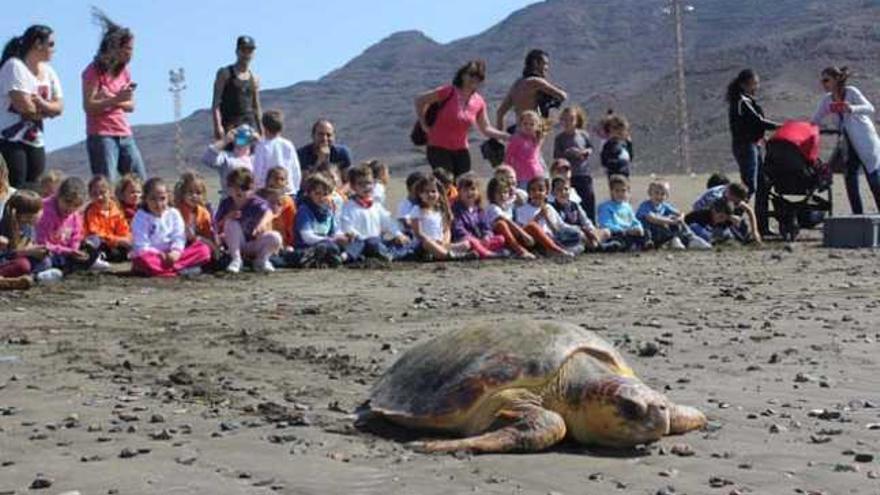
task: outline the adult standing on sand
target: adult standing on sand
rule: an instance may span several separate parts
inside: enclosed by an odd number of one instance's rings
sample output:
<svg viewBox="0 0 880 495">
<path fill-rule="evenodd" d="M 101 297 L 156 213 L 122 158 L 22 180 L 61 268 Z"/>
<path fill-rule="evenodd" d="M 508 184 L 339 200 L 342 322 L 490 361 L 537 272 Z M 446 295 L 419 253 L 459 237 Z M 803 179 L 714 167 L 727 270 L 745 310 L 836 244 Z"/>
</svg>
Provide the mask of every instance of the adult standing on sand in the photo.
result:
<svg viewBox="0 0 880 495">
<path fill-rule="evenodd" d="M 263 135 L 261 119 L 261 106 L 259 97 L 260 79 L 250 69 L 256 47 L 254 39 L 249 36 L 243 35 L 238 37 L 236 45 L 236 63 L 219 69 L 215 77 L 212 110 L 214 133 L 215 139 L 220 140 L 231 130 L 246 124 L 257 130 L 259 134 Z"/>
<path fill-rule="evenodd" d="M 761 170 L 762 156 L 761 148 L 767 131 L 778 128 L 779 124 L 765 118 L 763 110 L 755 99 L 760 83 L 759 75 L 751 69 L 744 69 L 727 85 L 726 98 L 729 105 L 729 126 L 732 138 L 732 151 L 738 165 L 742 182 L 748 188 L 749 197 L 757 192 L 755 204 L 756 216 L 762 224 L 758 226 L 761 234 L 767 235 L 769 228 L 766 222 L 769 199 Z"/>
<path fill-rule="evenodd" d="M 336 143 L 335 125 L 330 121 L 322 118 L 316 121 L 312 127 L 312 142 L 297 149 L 297 153 L 301 168 L 304 175 L 315 167 L 324 163 L 336 165 L 341 172 L 347 169 L 352 165 L 352 156 L 348 147 Z"/>
<path fill-rule="evenodd" d="M 135 89 L 137 85 L 132 80 L 129 68 L 134 48 L 134 35 L 129 29 L 115 24 L 101 10 L 94 9 L 93 16 L 102 29 L 103 33 L 97 54 L 82 74 L 83 105 L 86 114 L 87 134 L 87 149 L 92 175 L 104 175 L 111 183 L 115 183 L 119 174 L 135 173 L 143 180 L 147 179 L 146 169 L 127 117 L 135 108 Z"/>
<path fill-rule="evenodd" d="M 472 170 L 468 139 L 470 128 L 475 124 L 485 137 L 503 140 L 509 139 L 509 135 L 491 125 L 487 112 L 487 105 L 478 90 L 486 78 L 486 63 L 481 60 L 471 60 L 458 69 L 451 84 L 421 94 L 415 100 L 415 110 L 421 126 L 428 136 L 427 159 L 433 169 L 441 168 L 447 170 L 456 178 Z M 433 125 L 429 125 L 426 118 L 428 107 L 436 102 L 440 105 Z"/>
<path fill-rule="evenodd" d="M 5 46 L 0 61 L 0 150 L 9 168 L 9 181 L 12 187 L 19 188 L 28 183 L 35 182 L 44 171 L 46 158 L 43 140 L 43 120 L 61 115 L 63 108 L 63 98 L 60 81 L 49 63 L 54 52 L 55 40 L 52 29 L 43 25 L 32 25 L 20 36 L 12 38 Z"/>
<path fill-rule="evenodd" d="M 498 110 L 496 116 L 496 126 L 500 129 L 505 129 L 505 116 L 513 108 L 517 117 L 524 112 L 530 110 L 538 112 L 543 119 L 549 118 L 550 110 L 559 107 L 567 98 L 566 92 L 548 80 L 550 64 L 549 55 L 542 50 L 535 49 L 530 51 L 526 57 L 522 77 L 513 84 Z M 513 132 L 513 127 L 510 127 L 507 132 Z"/>
<path fill-rule="evenodd" d="M 874 107 L 856 87 L 846 84 L 850 74 L 847 68 L 828 67 L 821 72 L 821 82 L 823 89 L 827 92 L 820 102 L 812 119 L 813 123 L 818 124 L 827 117 L 832 115 L 842 134 L 842 138 L 846 140 L 847 158 L 845 177 L 846 190 L 853 214 L 862 214 L 864 211 L 860 193 L 858 179 L 860 171 L 863 167 L 878 211 L 880 211 L 880 138 L 873 123 Z"/>
</svg>

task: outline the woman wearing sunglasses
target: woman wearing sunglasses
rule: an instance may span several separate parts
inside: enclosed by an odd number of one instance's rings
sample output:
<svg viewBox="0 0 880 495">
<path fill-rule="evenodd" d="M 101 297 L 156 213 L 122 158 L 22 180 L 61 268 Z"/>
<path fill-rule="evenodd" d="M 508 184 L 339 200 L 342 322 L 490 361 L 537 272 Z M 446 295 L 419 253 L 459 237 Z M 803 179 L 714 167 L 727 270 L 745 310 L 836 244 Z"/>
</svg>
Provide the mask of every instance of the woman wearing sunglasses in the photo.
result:
<svg viewBox="0 0 880 495">
<path fill-rule="evenodd" d="M 415 110 L 421 126 L 428 136 L 427 149 L 427 159 L 433 169 L 444 168 L 456 177 L 471 171 L 471 162 L 468 144 L 468 137 L 471 126 L 476 124 L 481 133 L 488 138 L 507 140 L 510 135 L 491 126 L 488 116 L 486 103 L 478 91 L 486 76 L 486 63 L 480 60 L 473 60 L 458 69 L 452 83 L 419 95 L 415 101 Z M 435 112 L 436 117 L 433 123 L 429 122 L 427 115 L 429 107 L 435 104 L 440 106 Z"/>
<path fill-rule="evenodd" d="M 54 52 L 55 41 L 52 29 L 42 25 L 32 25 L 20 36 L 12 38 L 6 45 L 0 59 L 0 151 L 8 166 L 11 186 L 17 188 L 36 181 L 44 171 L 46 158 L 43 140 L 43 119 L 58 117 L 63 111 L 63 98 L 60 81 L 49 63 Z"/>
<path fill-rule="evenodd" d="M 846 143 L 847 155 L 845 182 L 847 194 L 853 214 L 862 214 L 864 210 L 859 189 L 858 177 L 861 169 L 864 169 L 878 211 L 880 211 L 880 139 L 873 123 L 874 107 L 856 87 L 847 84 L 850 73 L 846 67 L 828 67 L 821 72 L 821 82 L 823 89 L 827 92 L 820 102 L 811 122 L 818 124 L 827 118 L 832 116 Z"/>
</svg>

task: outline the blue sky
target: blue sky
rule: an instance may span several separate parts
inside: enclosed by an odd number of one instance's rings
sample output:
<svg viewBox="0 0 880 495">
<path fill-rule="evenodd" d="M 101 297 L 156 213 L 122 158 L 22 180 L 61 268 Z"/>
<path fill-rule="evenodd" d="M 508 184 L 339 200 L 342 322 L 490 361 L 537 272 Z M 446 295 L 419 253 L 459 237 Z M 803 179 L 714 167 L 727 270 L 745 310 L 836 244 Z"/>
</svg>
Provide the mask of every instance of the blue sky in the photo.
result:
<svg viewBox="0 0 880 495">
<path fill-rule="evenodd" d="M 136 52 L 132 67 L 133 78 L 138 84 L 138 108 L 131 121 L 136 124 L 161 123 L 173 120 L 173 106 L 167 83 L 169 68 L 185 67 L 189 86 L 184 96 L 184 115 L 210 105 L 212 81 L 217 68 L 234 61 L 234 40 L 241 33 L 251 34 L 259 46 L 254 66 L 262 79 L 264 88 L 284 87 L 303 80 L 315 80 L 361 53 L 369 46 L 396 31 L 418 29 L 437 41 L 444 42 L 479 33 L 535 0 L 336 0 L 314 1 L 288 0 L 43 0 L 20 3 L 0 18 L 0 32 L 4 44 L 11 36 L 21 34 L 28 25 L 38 23 L 50 25 L 56 31 L 57 51 L 52 64 L 62 81 L 66 104 L 65 114 L 47 124 L 47 145 L 50 150 L 84 139 L 85 119 L 81 105 L 80 74 L 93 57 L 101 31 L 91 22 L 90 5 L 98 6 L 117 22 L 130 28 L 136 33 Z"/>
</svg>

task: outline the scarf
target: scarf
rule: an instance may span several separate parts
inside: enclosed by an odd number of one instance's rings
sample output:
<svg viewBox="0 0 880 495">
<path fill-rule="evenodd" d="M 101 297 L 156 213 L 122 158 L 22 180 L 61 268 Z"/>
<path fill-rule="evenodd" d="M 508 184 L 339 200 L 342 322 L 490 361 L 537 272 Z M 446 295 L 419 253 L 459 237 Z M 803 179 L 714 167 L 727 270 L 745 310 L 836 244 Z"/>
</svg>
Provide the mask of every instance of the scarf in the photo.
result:
<svg viewBox="0 0 880 495">
<path fill-rule="evenodd" d="M 352 196 L 352 198 L 355 202 L 357 204 L 364 208 L 368 209 L 372 207 L 374 201 L 372 197 L 368 198 L 364 198 L 357 196 Z"/>
<path fill-rule="evenodd" d="M 307 196 L 305 196 L 302 201 L 303 204 L 311 210 L 316 220 L 321 223 L 325 222 L 331 215 L 331 211 L 329 206 L 325 204 L 321 205 L 317 204 L 313 201 Z"/>
</svg>

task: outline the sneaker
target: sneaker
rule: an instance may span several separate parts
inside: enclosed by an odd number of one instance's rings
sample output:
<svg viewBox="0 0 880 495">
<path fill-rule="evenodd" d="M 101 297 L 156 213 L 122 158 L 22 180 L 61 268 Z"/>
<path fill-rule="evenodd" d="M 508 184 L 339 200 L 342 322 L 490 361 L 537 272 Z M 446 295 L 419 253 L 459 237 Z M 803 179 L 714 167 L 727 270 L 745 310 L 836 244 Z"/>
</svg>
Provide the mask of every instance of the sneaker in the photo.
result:
<svg viewBox="0 0 880 495">
<path fill-rule="evenodd" d="M 256 272 L 265 273 L 272 273 L 276 271 L 275 267 L 268 258 L 263 260 L 256 260 L 253 265 Z"/>
<path fill-rule="evenodd" d="M 202 274 L 202 269 L 198 266 L 190 267 L 179 270 L 178 274 L 183 277 L 194 277 Z"/>
<path fill-rule="evenodd" d="M 40 272 L 36 275 L 35 279 L 37 283 L 44 284 L 51 284 L 59 282 L 63 279 L 64 276 L 62 271 L 56 268 L 52 268 Z"/>
<path fill-rule="evenodd" d="M 702 238 L 697 235 L 692 236 L 688 245 L 688 249 L 693 250 L 708 250 L 712 249 L 712 244 L 708 242 Z"/>
<path fill-rule="evenodd" d="M 233 273 L 235 274 L 240 273 L 242 266 L 243 262 L 241 256 L 237 257 L 233 257 L 227 266 L 225 270 L 229 273 Z"/>
<path fill-rule="evenodd" d="M 112 268 L 110 264 L 106 259 L 102 252 L 95 260 L 89 269 L 89 271 L 99 273 L 108 271 Z"/>
<path fill-rule="evenodd" d="M 669 244 L 671 250 L 683 250 L 687 248 L 685 246 L 679 237 L 673 237 Z"/>
</svg>

